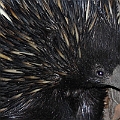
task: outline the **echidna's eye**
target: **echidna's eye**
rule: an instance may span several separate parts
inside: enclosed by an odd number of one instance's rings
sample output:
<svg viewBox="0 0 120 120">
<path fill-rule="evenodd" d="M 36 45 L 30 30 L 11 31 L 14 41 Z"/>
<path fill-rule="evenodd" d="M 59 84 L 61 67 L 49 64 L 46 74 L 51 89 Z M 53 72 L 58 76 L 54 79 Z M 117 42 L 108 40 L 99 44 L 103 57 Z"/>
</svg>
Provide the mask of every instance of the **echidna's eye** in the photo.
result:
<svg viewBox="0 0 120 120">
<path fill-rule="evenodd" d="M 103 67 L 99 66 L 96 66 L 95 71 L 95 75 L 98 77 L 103 77 L 105 75 L 105 71 Z"/>
<path fill-rule="evenodd" d="M 102 77 L 104 76 L 104 71 L 101 70 L 97 70 L 96 72 L 97 76 Z"/>
</svg>

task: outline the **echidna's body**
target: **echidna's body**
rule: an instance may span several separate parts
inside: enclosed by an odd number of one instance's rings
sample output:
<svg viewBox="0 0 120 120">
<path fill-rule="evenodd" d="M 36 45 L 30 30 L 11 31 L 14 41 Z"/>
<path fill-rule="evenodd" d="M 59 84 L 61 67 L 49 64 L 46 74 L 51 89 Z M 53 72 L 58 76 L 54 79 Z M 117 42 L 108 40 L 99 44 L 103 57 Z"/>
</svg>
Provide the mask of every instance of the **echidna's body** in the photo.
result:
<svg viewBox="0 0 120 120">
<path fill-rule="evenodd" d="M 117 10 L 115 1 L 93 0 L 2 0 L 0 3 L 0 9 L 1 13 L 0 20 L 0 120 L 72 120 L 101 120 L 104 106 L 104 98 L 106 95 L 106 81 L 110 79 L 113 71 L 119 62 L 119 28 L 117 16 Z"/>
</svg>

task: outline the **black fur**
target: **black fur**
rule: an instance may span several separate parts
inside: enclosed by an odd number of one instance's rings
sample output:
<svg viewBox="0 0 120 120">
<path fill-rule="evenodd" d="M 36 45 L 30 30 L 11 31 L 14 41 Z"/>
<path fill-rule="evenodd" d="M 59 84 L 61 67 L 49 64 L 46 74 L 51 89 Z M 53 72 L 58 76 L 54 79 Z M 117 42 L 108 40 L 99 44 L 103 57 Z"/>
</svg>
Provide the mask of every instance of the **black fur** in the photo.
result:
<svg viewBox="0 0 120 120">
<path fill-rule="evenodd" d="M 104 99 L 106 96 L 107 85 L 103 83 L 109 79 L 112 74 L 114 69 L 119 63 L 119 26 L 117 23 L 117 15 L 114 2 L 112 8 L 114 13 L 111 16 L 109 8 L 108 11 L 103 6 L 109 6 L 108 1 L 98 0 L 90 0 L 89 15 L 87 15 L 87 10 L 88 0 L 2 0 L 0 5 L 2 10 L 6 12 L 9 18 L 2 14 L 0 16 L 0 88 L 0 120 L 72 120 L 103 120 Z"/>
</svg>

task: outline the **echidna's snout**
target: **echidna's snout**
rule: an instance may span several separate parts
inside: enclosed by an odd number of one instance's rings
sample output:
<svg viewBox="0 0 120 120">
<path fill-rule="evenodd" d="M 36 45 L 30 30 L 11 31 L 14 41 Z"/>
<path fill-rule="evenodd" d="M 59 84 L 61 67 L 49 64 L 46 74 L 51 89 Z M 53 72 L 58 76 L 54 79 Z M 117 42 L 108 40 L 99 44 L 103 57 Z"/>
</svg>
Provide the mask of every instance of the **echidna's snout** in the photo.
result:
<svg viewBox="0 0 120 120">
<path fill-rule="evenodd" d="M 106 80 L 104 84 L 114 87 L 118 89 L 120 89 L 120 65 L 117 65 L 117 66 L 114 70 L 112 75 L 111 76 L 108 80 Z"/>
</svg>

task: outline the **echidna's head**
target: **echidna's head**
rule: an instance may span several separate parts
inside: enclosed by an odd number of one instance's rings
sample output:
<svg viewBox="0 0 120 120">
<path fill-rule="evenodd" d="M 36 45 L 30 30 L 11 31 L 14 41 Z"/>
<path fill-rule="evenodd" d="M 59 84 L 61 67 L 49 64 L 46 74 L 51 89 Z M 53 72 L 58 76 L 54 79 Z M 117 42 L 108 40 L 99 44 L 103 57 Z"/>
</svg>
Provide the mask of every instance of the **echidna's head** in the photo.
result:
<svg viewBox="0 0 120 120">
<path fill-rule="evenodd" d="M 101 20 L 99 19 L 95 24 L 93 28 L 88 32 L 88 30 L 85 31 L 83 35 L 83 39 L 81 41 L 81 46 L 80 44 L 81 52 L 81 57 L 79 60 L 78 58 L 75 67 L 73 62 L 73 68 L 71 64 L 71 70 L 68 76 L 63 77 L 63 80 L 64 78 L 67 86 L 68 84 L 69 83 L 72 88 L 74 85 L 75 89 L 77 85 L 78 87 L 82 86 L 86 87 L 95 86 L 101 86 L 110 85 L 112 86 L 115 81 L 114 80 L 112 81 L 113 83 L 109 83 L 113 74 L 114 69 L 116 68 L 119 63 L 119 40 L 120 36 L 119 33 L 112 28 L 101 19 Z M 119 85 L 119 87 L 117 86 L 119 89 L 120 87 Z M 73 60 L 76 61 L 76 60 L 77 59 Z"/>
</svg>

